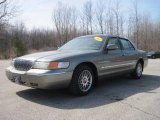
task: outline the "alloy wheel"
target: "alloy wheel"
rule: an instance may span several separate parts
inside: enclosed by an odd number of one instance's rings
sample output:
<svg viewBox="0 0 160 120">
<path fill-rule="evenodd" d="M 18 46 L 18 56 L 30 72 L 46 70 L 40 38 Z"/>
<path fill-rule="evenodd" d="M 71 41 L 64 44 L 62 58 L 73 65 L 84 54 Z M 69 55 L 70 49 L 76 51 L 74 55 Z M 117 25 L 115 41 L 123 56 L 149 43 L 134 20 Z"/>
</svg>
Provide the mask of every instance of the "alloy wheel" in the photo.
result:
<svg viewBox="0 0 160 120">
<path fill-rule="evenodd" d="M 90 90 L 91 86 L 92 86 L 93 78 L 91 72 L 88 70 L 83 70 L 80 75 L 79 78 L 78 82 L 80 90 L 84 92 L 88 92 L 86 91 Z"/>
<path fill-rule="evenodd" d="M 143 71 L 141 63 L 140 62 L 137 66 L 137 75 L 139 78 L 142 74 L 142 70 Z"/>
</svg>

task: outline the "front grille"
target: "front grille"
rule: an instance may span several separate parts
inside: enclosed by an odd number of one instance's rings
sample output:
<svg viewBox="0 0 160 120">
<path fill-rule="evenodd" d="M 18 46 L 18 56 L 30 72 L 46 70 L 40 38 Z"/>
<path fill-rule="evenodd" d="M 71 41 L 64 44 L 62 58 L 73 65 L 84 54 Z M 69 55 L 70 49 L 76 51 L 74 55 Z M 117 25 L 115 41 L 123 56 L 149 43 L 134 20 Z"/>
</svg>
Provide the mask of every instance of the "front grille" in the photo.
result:
<svg viewBox="0 0 160 120">
<path fill-rule="evenodd" d="M 14 65 L 15 69 L 18 70 L 22 71 L 26 71 L 30 70 L 33 64 L 33 62 L 28 60 L 21 60 L 17 59 L 19 60 L 15 60 Z"/>
</svg>

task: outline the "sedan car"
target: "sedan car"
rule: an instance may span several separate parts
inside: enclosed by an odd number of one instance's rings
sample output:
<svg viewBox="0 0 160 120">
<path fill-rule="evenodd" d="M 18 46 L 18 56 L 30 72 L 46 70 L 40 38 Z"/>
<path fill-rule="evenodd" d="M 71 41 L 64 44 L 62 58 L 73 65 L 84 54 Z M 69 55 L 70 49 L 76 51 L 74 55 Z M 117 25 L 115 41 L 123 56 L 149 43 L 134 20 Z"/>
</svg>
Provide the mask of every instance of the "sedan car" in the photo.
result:
<svg viewBox="0 0 160 120">
<path fill-rule="evenodd" d="M 153 59 L 160 58 L 160 52 L 156 52 L 152 51 L 153 52 L 148 52 L 147 55 L 147 57 Z"/>
<path fill-rule="evenodd" d="M 6 69 L 6 74 L 9 80 L 13 82 L 18 84 L 35 88 L 48 89 L 52 89 L 63 88 L 67 87 L 75 95 L 85 95 L 89 93 L 94 85 L 102 78 L 109 76 L 113 76 L 123 74 L 130 74 L 133 78 L 137 79 L 141 78 L 144 67 L 147 65 L 148 61 L 146 52 L 139 50 L 134 46 L 132 42 L 127 39 L 115 36 L 99 35 L 90 35 L 88 36 L 84 36 L 76 38 L 70 41 L 55 51 L 44 52 L 27 55 L 14 59 L 11 63 L 10 67 Z"/>
</svg>

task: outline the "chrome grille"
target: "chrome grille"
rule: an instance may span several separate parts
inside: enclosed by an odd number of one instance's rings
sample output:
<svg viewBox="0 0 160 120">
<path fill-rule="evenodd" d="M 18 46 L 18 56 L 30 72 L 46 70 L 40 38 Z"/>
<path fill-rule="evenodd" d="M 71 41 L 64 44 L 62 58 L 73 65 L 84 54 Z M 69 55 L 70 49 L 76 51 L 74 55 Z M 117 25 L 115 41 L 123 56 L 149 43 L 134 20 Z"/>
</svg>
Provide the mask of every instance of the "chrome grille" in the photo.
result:
<svg viewBox="0 0 160 120">
<path fill-rule="evenodd" d="M 33 64 L 33 62 L 31 61 L 25 60 L 21 60 L 17 59 L 19 60 L 15 60 L 14 65 L 15 69 L 18 70 L 22 71 L 26 71 L 30 70 Z"/>
</svg>

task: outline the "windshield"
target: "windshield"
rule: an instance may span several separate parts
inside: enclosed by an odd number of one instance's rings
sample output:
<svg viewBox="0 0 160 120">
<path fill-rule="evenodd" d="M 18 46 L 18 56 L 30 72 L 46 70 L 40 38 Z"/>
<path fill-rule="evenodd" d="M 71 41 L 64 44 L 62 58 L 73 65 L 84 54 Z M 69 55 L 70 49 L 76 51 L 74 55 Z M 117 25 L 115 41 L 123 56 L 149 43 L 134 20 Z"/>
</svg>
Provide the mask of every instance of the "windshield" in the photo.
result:
<svg viewBox="0 0 160 120">
<path fill-rule="evenodd" d="M 148 52 L 148 54 L 155 54 L 155 52 L 153 50 L 152 52 Z"/>
<path fill-rule="evenodd" d="M 76 38 L 70 41 L 58 49 L 61 50 L 100 50 L 103 45 L 105 38 L 106 37 L 100 37 L 96 36 L 98 37 L 92 36 L 88 36 L 90 37 L 82 37 Z"/>
</svg>

